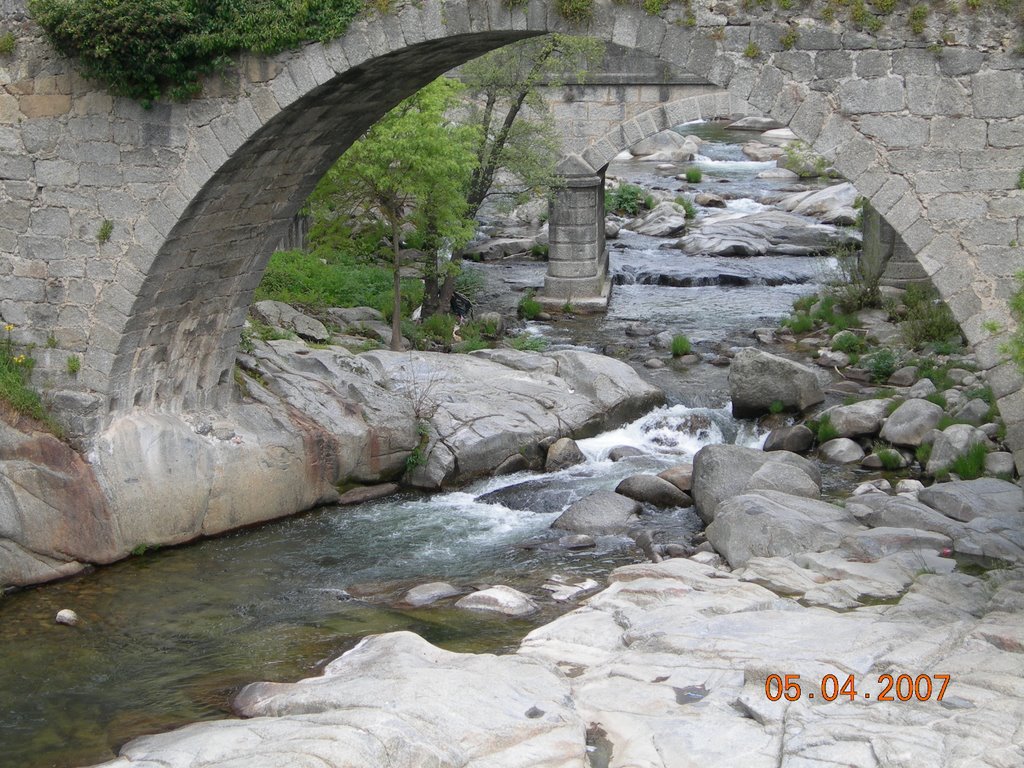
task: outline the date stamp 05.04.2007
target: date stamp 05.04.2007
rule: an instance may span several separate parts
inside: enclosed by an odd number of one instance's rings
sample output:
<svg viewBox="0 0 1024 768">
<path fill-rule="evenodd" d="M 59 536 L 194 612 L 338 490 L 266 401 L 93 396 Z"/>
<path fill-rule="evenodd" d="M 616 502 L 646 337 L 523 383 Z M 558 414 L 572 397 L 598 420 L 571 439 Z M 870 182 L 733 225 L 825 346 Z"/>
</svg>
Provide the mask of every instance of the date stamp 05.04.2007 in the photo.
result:
<svg viewBox="0 0 1024 768">
<path fill-rule="evenodd" d="M 823 700 L 829 702 L 842 698 L 852 701 L 859 699 L 886 702 L 930 701 L 942 701 L 950 682 L 950 675 L 942 674 L 912 676 L 905 674 L 898 675 L 884 674 L 877 676 L 877 690 L 858 689 L 854 675 L 847 675 L 844 681 L 832 674 L 824 675 L 818 684 L 802 682 L 798 674 L 769 674 L 765 682 L 765 696 L 772 701 L 796 701 L 802 698 Z"/>
</svg>

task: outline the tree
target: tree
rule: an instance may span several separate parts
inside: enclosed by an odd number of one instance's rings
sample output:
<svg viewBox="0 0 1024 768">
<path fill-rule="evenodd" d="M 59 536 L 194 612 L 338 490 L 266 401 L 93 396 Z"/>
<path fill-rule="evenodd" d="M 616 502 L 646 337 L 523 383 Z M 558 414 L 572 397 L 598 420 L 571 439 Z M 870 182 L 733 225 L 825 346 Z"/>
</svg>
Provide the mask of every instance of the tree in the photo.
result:
<svg viewBox="0 0 1024 768">
<path fill-rule="evenodd" d="M 425 272 L 437 271 L 437 254 L 444 248 L 459 249 L 473 236 L 474 226 L 465 195 L 475 163 L 473 149 L 476 131 L 471 127 L 456 125 L 448 117 L 463 86 L 448 78 L 439 78 L 391 110 L 343 154 L 321 181 L 310 200 L 314 216 L 360 217 L 369 223 L 362 235 L 386 244 L 393 271 L 392 350 L 401 349 L 401 269 L 403 261 L 403 240 L 420 247 L 428 254 Z"/>
<path fill-rule="evenodd" d="M 458 75 L 465 85 L 465 122 L 476 127 L 476 164 L 465 192 L 467 215 L 475 217 L 487 198 L 500 196 L 515 203 L 522 202 L 530 196 L 546 195 L 557 182 L 555 167 L 561 148 L 561 137 L 554 124 L 541 90 L 542 86 L 558 86 L 571 79 L 582 81 L 587 70 L 600 60 L 604 51 L 603 43 L 594 39 L 553 34 L 505 46 L 464 65 Z M 423 314 L 427 316 L 448 306 L 454 291 L 460 256 L 457 252 L 444 280 L 437 284 L 425 283 Z M 503 183 L 495 184 L 500 174 Z"/>
</svg>

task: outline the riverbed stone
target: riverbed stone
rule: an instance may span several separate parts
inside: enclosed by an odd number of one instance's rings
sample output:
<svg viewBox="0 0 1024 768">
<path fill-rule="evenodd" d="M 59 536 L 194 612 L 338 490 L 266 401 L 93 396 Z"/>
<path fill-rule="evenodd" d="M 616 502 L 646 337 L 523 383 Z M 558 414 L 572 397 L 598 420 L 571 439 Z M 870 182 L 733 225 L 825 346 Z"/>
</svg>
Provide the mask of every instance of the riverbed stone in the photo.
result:
<svg viewBox="0 0 1024 768">
<path fill-rule="evenodd" d="M 974 426 L 979 427 L 987 422 L 990 408 L 989 404 L 979 398 L 974 398 L 958 407 L 954 413 L 954 417 L 961 421 Z"/>
<path fill-rule="evenodd" d="M 612 491 L 598 491 L 574 503 L 552 523 L 552 528 L 591 535 L 610 534 L 624 534 L 637 522 L 641 509 L 639 502 Z"/>
<path fill-rule="evenodd" d="M 943 414 L 942 407 L 929 401 L 921 399 L 909 399 L 900 405 L 886 420 L 880 432 L 880 438 L 895 445 L 910 446 L 920 446 L 928 433 L 936 427 Z"/>
<path fill-rule="evenodd" d="M 814 435 L 809 428 L 802 424 L 772 430 L 765 439 L 763 450 L 767 452 L 781 450 L 797 453 L 804 453 L 812 447 L 814 440 Z"/>
<path fill-rule="evenodd" d="M 980 478 L 974 480 L 937 483 L 919 492 L 918 499 L 924 504 L 955 520 L 969 522 L 979 517 L 993 517 L 1024 522 L 1024 489 L 1011 482 L 995 478 Z"/>
<path fill-rule="evenodd" d="M 585 534 L 570 534 L 560 537 L 558 541 L 559 546 L 565 549 L 574 550 L 593 548 L 597 545 L 594 538 Z"/>
<path fill-rule="evenodd" d="M 860 462 L 865 456 L 864 450 L 855 442 L 847 438 L 838 438 L 828 441 L 821 445 L 818 450 L 819 457 L 824 461 L 835 464 L 846 464 Z"/>
<path fill-rule="evenodd" d="M 397 491 L 399 486 L 395 483 L 382 483 L 382 484 L 352 488 L 346 491 L 340 495 L 336 502 L 339 506 L 353 505 L 379 499 L 393 494 Z"/>
<path fill-rule="evenodd" d="M 664 201 L 647 213 L 634 219 L 626 224 L 625 228 L 637 234 L 656 237 L 671 237 L 680 235 L 687 228 L 686 210 L 679 204 L 669 201 Z"/>
<path fill-rule="evenodd" d="M 532 598 L 519 590 L 503 585 L 497 585 L 470 594 L 461 598 L 455 603 L 455 607 L 461 609 L 489 612 L 511 617 L 524 617 L 536 612 L 539 608 Z"/>
<path fill-rule="evenodd" d="M 777 207 L 785 211 L 816 218 L 845 226 L 852 225 L 857 217 L 857 213 L 853 207 L 858 193 L 851 183 L 846 182 L 821 189 L 798 193 L 785 197 L 776 203 Z"/>
<path fill-rule="evenodd" d="M 847 405 L 836 406 L 828 409 L 821 414 L 819 418 L 828 417 L 839 438 L 850 438 L 877 434 L 888 415 L 893 399 L 870 399 Z"/>
<path fill-rule="evenodd" d="M 934 441 L 931 453 L 926 466 L 926 472 L 930 475 L 935 475 L 941 471 L 950 468 L 956 460 L 966 455 L 975 445 L 986 445 L 988 441 L 987 436 L 978 429 L 968 424 L 953 424 L 941 432 L 938 438 Z"/>
<path fill-rule="evenodd" d="M 936 385 L 928 377 L 917 381 L 907 390 L 907 397 L 910 399 L 923 399 L 938 392 Z"/>
<path fill-rule="evenodd" d="M 634 457 L 645 455 L 644 451 L 634 446 L 624 445 L 626 446 L 616 446 L 610 450 L 608 456 L 609 460 L 615 462 Z"/>
<path fill-rule="evenodd" d="M 692 500 L 689 495 L 679 489 L 671 482 L 655 475 L 647 474 L 637 474 L 626 478 L 615 487 L 615 492 L 640 502 L 651 504 L 658 507 L 687 507 L 692 506 Z"/>
<path fill-rule="evenodd" d="M 424 584 L 418 585 L 408 590 L 403 597 L 403 601 L 415 607 L 420 607 L 432 604 L 441 600 L 463 594 L 465 590 L 460 589 L 446 582 L 431 582 Z"/>
<path fill-rule="evenodd" d="M 733 568 L 743 566 L 750 558 L 783 556 L 812 551 L 820 551 L 837 547 L 844 538 L 862 529 L 850 513 L 843 508 L 824 502 L 773 491 L 761 491 L 736 496 L 721 502 L 707 531 L 708 540 Z"/>
<path fill-rule="evenodd" d="M 814 372 L 808 367 L 784 358 L 753 348 L 745 348 L 738 351 L 733 361 L 728 375 L 733 414 L 740 418 L 756 417 L 781 405 L 783 409 L 800 412 L 824 400 L 824 392 Z"/>
<path fill-rule="evenodd" d="M 820 472 L 810 461 L 793 453 L 782 451 L 765 452 L 741 446 L 722 444 L 711 444 L 703 447 L 694 457 L 692 480 L 692 493 L 698 512 L 706 523 L 711 522 L 717 513 L 717 508 L 724 500 L 749 490 L 752 478 L 758 476 L 756 484 L 773 489 L 789 486 L 809 497 L 817 496 L 821 482 Z M 797 481 L 792 470 L 802 473 L 805 477 Z"/>
<path fill-rule="evenodd" d="M 329 340 L 330 335 L 326 328 L 321 322 L 302 313 L 284 302 L 266 300 L 257 302 L 252 307 L 252 314 L 260 320 L 274 327 L 292 331 L 302 338 L 317 342 L 325 342 Z"/>
<path fill-rule="evenodd" d="M 668 481 L 674 485 L 681 491 L 687 492 L 691 490 L 692 486 L 693 463 L 686 462 L 669 468 L 658 473 L 658 477 Z"/>
<path fill-rule="evenodd" d="M 686 235 L 674 243 L 673 247 L 692 255 L 706 255 L 720 257 L 748 257 L 774 255 L 807 256 L 821 253 L 835 246 L 856 241 L 856 237 L 829 224 L 818 224 L 799 215 L 775 210 L 748 212 L 725 211 L 710 215 L 689 228 Z"/>
<path fill-rule="evenodd" d="M 64 608 L 58 611 L 55 617 L 55 623 L 68 626 L 77 626 L 80 622 L 80 616 L 73 610 Z"/>
<path fill-rule="evenodd" d="M 985 458 L 984 470 L 986 474 L 1007 478 L 1013 477 L 1015 470 L 1015 464 L 1012 453 L 1001 451 L 988 453 Z"/>
<path fill-rule="evenodd" d="M 558 471 L 586 462 L 586 457 L 580 449 L 575 441 L 570 438 L 559 438 L 548 448 L 545 463 L 545 471 L 550 472 Z"/>
</svg>

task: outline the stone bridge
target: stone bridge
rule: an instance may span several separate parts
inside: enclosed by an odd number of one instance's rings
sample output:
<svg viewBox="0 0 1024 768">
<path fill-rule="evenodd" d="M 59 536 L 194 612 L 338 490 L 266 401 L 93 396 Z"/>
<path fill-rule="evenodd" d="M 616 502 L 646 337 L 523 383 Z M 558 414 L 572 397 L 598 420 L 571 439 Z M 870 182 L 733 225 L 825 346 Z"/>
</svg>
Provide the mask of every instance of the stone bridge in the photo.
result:
<svg viewBox="0 0 1024 768">
<path fill-rule="evenodd" d="M 281 239 L 300 204 L 334 159 L 390 107 L 438 75 L 480 54 L 516 40 L 548 32 L 589 34 L 701 78 L 716 89 L 654 105 L 588 140 L 562 162 L 570 197 L 552 242 L 580 243 L 600 233 L 601 171 L 619 151 L 665 128 L 691 119 L 747 114 L 771 115 L 831 161 L 900 235 L 949 304 L 978 353 L 1010 428 L 1008 439 L 1024 460 L 1024 395 L 1017 370 L 999 359 L 1000 336 L 984 328 L 1012 328 L 1006 300 L 1024 263 L 1024 192 L 1017 188 L 1024 161 L 1024 82 L 1014 29 L 1006 17 L 980 12 L 945 16 L 933 10 L 921 35 L 910 32 L 903 4 L 875 34 L 806 17 L 825 3 L 786 12 L 701 0 L 668 5 L 656 16 L 631 3 L 596 0 L 591 21 L 572 25 L 559 14 L 557 0 L 533 0 L 510 8 L 506 0 L 431 0 L 397 5 L 385 16 L 361 18 L 342 38 L 272 57 L 243 57 L 230 77 L 210 81 L 200 99 L 145 109 L 79 78 L 72 63 L 54 54 L 24 12 L 24 0 L 2 0 L 3 26 L 19 36 L 15 54 L 1 58 L 0 129 L 0 314 L 15 326 L 15 343 L 36 343 L 37 381 L 73 432 L 87 439 L 132 409 L 179 414 L 218 407 L 233 396 L 232 372 L 241 325 L 272 248 Z M 552 275 L 573 254 L 552 249 Z M 77 374 L 67 372 L 70 354 L 82 360 Z M 112 224 L 108 241 L 97 236 L 107 220 Z"/>
</svg>

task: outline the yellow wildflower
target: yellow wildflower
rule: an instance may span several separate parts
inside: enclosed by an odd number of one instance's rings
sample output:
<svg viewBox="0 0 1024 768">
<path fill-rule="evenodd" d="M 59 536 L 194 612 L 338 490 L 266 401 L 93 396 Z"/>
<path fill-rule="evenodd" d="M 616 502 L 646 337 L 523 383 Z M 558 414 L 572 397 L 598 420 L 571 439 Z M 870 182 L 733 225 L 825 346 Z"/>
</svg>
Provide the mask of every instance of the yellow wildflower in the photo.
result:
<svg viewBox="0 0 1024 768">
<path fill-rule="evenodd" d="M 4 327 L 5 331 L 9 332 L 15 329 L 15 325 L 11 323 L 7 323 Z"/>
</svg>

